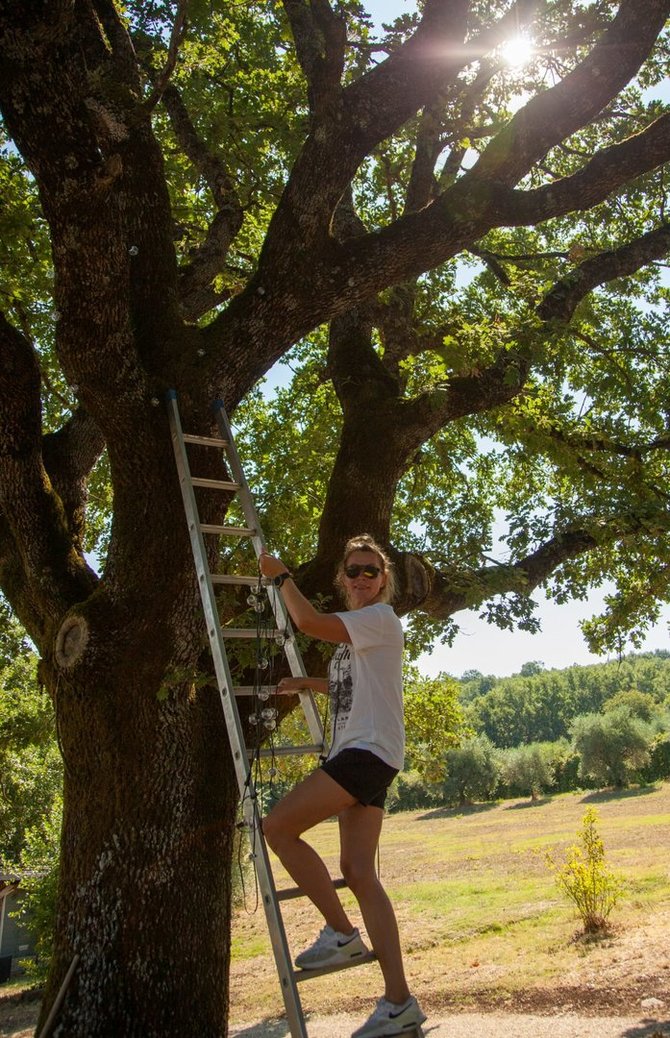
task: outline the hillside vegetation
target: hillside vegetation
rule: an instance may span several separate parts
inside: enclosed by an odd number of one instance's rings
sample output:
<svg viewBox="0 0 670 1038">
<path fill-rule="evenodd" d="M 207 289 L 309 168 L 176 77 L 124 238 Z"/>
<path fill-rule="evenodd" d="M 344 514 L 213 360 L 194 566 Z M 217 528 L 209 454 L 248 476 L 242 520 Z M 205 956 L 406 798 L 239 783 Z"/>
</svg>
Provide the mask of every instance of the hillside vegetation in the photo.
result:
<svg viewBox="0 0 670 1038">
<path fill-rule="evenodd" d="M 524 664 L 520 673 L 511 677 L 501 678 L 486 676 L 477 671 L 465 672 L 460 681 L 460 698 L 466 709 L 467 720 L 478 733 L 485 734 L 499 747 L 513 747 L 525 742 L 553 741 L 569 736 L 571 723 L 577 715 L 601 711 L 607 701 L 618 694 L 636 691 L 651 697 L 654 703 L 667 708 L 670 704 L 670 652 L 659 650 L 653 653 L 631 654 L 613 662 L 548 670 L 535 661 Z"/>
<path fill-rule="evenodd" d="M 407 770 L 398 777 L 389 806 L 393 810 L 488 801 L 492 799 L 528 795 L 535 800 L 544 793 L 643 784 L 670 778 L 670 652 L 630 655 L 616 662 L 546 671 L 540 662 L 525 663 L 520 674 L 504 679 L 469 670 L 458 680 L 446 675 L 428 680 L 409 673 L 409 702 L 415 705 L 408 723 Z M 441 727 L 432 715 L 421 725 L 422 708 L 415 707 L 425 701 L 443 703 Z"/>
</svg>

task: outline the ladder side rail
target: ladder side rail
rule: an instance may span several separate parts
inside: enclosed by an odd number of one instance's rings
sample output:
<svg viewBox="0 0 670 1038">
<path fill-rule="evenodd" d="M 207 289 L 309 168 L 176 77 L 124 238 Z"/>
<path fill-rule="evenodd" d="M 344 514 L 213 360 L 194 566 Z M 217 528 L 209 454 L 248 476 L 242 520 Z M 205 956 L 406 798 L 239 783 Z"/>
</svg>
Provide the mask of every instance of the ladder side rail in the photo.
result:
<svg viewBox="0 0 670 1038">
<path fill-rule="evenodd" d="M 258 832 L 259 838 L 254 841 L 255 864 L 274 955 L 292 1038 L 308 1038 L 300 1000 L 292 970 L 290 951 L 276 893 L 269 856 L 260 824 L 255 788 L 250 773 L 244 737 L 233 691 L 233 686 L 207 562 L 206 550 L 200 527 L 197 505 L 190 477 L 190 472 L 175 391 L 170 391 L 167 398 L 169 424 L 201 596 L 222 705 L 232 750 L 238 783 L 243 799 L 243 809 L 249 832 Z"/>
<path fill-rule="evenodd" d="M 214 406 L 217 424 L 223 438 L 227 442 L 226 451 L 235 482 L 239 484 L 238 496 L 248 526 L 257 532 L 251 538 L 257 558 L 266 550 L 266 545 L 255 506 L 237 450 L 228 417 L 222 401 L 217 399 Z M 270 584 L 267 589 L 277 628 L 285 630 L 287 639 L 284 646 L 284 650 L 292 675 L 306 677 L 307 673 L 302 656 L 297 645 L 293 628 L 285 606 L 277 589 Z M 308 691 L 298 693 L 313 743 L 320 743 L 325 749 L 325 740 L 323 724 L 313 693 Z"/>
<path fill-rule="evenodd" d="M 198 583 L 220 698 L 229 735 L 239 789 L 241 794 L 248 788 L 250 772 L 246 750 L 246 743 L 235 699 L 233 682 L 227 658 L 213 587 L 210 577 L 205 544 L 200 528 L 198 508 L 190 476 L 190 470 L 175 393 L 171 390 L 168 399 L 168 413 L 171 435 Z"/>
<path fill-rule="evenodd" d="M 248 828 L 249 842 L 252 850 L 261 898 L 263 904 L 277 972 L 279 979 L 287 1017 L 287 1021 L 292 1038 L 308 1038 L 306 1024 L 297 985 L 297 978 L 292 967 L 292 960 L 268 850 L 260 825 L 260 818 L 256 800 L 246 799 L 243 806 L 245 820 Z M 253 839 L 253 833 L 257 833 L 257 838 Z"/>
</svg>

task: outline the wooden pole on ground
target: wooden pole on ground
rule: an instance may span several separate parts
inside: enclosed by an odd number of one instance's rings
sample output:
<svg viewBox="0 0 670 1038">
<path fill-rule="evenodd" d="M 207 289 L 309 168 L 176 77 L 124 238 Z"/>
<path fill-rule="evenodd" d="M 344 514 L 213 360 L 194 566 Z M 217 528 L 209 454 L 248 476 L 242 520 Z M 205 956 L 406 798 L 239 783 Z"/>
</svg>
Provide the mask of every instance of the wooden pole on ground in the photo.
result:
<svg viewBox="0 0 670 1038">
<path fill-rule="evenodd" d="M 49 1015 L 41 1032 L 38 1038 L 47 1038 L 51 1034 L 68 988 L 71 982 L 77 967 L 80 958 L 78 954 L 75 954 L 51 1008 Z"/>
</svg>

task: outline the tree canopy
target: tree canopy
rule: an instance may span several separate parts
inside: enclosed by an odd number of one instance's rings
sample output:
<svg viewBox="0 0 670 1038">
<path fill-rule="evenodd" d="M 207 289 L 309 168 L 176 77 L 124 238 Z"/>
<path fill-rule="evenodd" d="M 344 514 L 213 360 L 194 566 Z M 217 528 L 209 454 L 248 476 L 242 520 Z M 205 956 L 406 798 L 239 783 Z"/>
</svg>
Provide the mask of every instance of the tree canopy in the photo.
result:
<svg viewBox="0 0 670 1038">
<path fill-rule="evenodd" d="M 70 341 L 84 327 L 99 329 L 103 301 L 134 292 L 149 355 L 134 353 L 136 406 L 153 425 L 161 424 L 149 403 L 172 383 L 186 395 L 223 396 L 247 426 L 260 486 L 275 501 L 277 541 L 299 561 L 314 560 L 310 587 L 317 587 L 347 531 L 370 527 L 394 544 L 405 567 L 405 608 L 419 606 L 427 635 L 443 632 L 458 609 L 481 606 L 495 622 L 533 628 L 531 592 L 541 584 L 562 601 L 609 576 L 617 587 L 606 616 L 587 627 L 594 646 L 611 646 L 653 619 L 666 586 L 667 341 L 667 290 L 660 274 L 668 249 L 665 206 L 668 118 L 658 87 L 667 77 L 666 7 L 563 3 L 428 5 L 377 34 L 359 3 L 214 6 L 170 4 L 129 5 L 121 21 L 110 3 L 90 25 L 74 10 L 43 24 L 52 46 L 68 46 L 69 19 L 100 53 L 60 97 L 63 128 L 46 164 L 33 168 L 46 139 L 47 107 L 38 105 L 27 120 L 16 82 L 6 89 L 2 289 L 9 326 L 4 328 L 6 358 L 27 378 L 37 350 L 46 430 L 88 445 L 81 480 L 90 483 L 85 544 L 106 549 L 109 533 L 108 464 L 91 468 L 109 438 L 102 417 L 138 318 L 113 317 L 116 344 L 87 376 Z M 92 151 L 78 161 L 99 266 L 77 280 L 76 306 L 67 303 L 66 269 L 74 277 L 86 248 L 71 222 L 77 176 L 63 174 L 87 141 Z M 153 184 L 137 184 L 136 215 L 107 213 L 107 244 L 115 243 L 115 271 L 103 240 L 100 202 L 126 188 L 132 170 L 152 163 Z M 263 373 L 292 347 L 293 383 L 271 405 L 248 395 Z M 535 47 L 523 67 L 507 66 L 499 43 L 523 30 Z M 41 16 L 39 4 L 22 25 L 21 40 L 34 42 Z M 492 521 L 506 516 L 505 548 L 492 543 Z M 7 79 L 21 59 L 17 40 L 7 50 Z M 291 483 L 275 493 L 278 463 Z M 151 212 L 154 238 L 142 241 Z"/>
<path fill-rule="evenodd" d="M 539 588 L 562 602 L 609 577 L 617 590 L 586 632 L 597 649 L 641 634 L 668 596 L 668 292 L 663 276 L 670 240 L 666 211 L 670 116 L 659 88 L 668 76 L 667 0 L 454 0 L 430 0 L 378 31 L 357 0 L 248 3 L 87 0 L 0 2 L 0 301 L 0 587 L 41 654 L 41 675 L 55 705 L 65 769 L 63 862 L 52 996 L 75 951 L 80 955 L 77 986 L 63 1009 L 68 1035 L 218 1033 L 224 1032 L 229 884 L 220 863 L 231 852 L 235 794 L 216 697 L 194 674 L 210 672 L 202 651 L 202 624 L 163 403 L 166 390 L 176 388 L 188 430 L 209 433 L 211 399 L 220 396 L 240 427 L 272 545 L 283 550 L 307 595 L 330 600 L 335 563 L 348 536 L 365 530 L 390 547 L 401 579 L 397 610 L 410 616 L 416 645 L 450 632 L 458 611 L 476 607 L 497 624 L 534 629 L 532 594 Z M 271 406 L 258 390 L 260 379 L 282 358 L 294 374 Z M 520 31 L 533 43 L 527 64 L 508 65 L 501 45 Z M 166 895 L 186 872 L 200 878 L 172 916 Z M 226 505 L 207 499 L 202 517 L 220 523 Z M 202 475 L 222 475 L 223 462 L 202 457 Z M 492 535 L 504 523 L 503 548 Z"/>
</svg>

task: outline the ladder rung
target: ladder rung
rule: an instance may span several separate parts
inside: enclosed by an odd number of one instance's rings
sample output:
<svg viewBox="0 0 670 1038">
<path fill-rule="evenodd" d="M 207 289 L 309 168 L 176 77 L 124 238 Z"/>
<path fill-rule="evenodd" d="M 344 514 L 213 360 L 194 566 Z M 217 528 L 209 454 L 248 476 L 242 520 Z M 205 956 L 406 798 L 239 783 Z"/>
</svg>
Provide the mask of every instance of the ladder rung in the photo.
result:
<svg viewBox="0 0 670 1038">
<path fill-rule="evenodd" d="M 277 689 L 276 685 L 271 686 L 234 686 L 233 691 L 234 695 L 240 697 L 257 695 L 260 693 L 271 695 L 276 695 Z"/>
<path fill-rule="evenodd" d="M 321 754 L 324 750 L 323 744 L 308 744 L 299 746 L 277 746 L 273 748 L 261 748 L 259 752 L 248 746 L 247 751 L 250 757 L 257 755 L 263 758 L 268 758 L 284 756 L 298 756 L 314 754 Z"/>
<path fill-rule="evenodd" d="M 257 586 L 259 582 L 258 575 L 217 574 L 216 574 L 211 574 L 211 580 L 213 584 L 236 585 L 246 585 Z"/>
<path fill-rule="evenodd" d="M 293 972 L 293 977 L 297 983 L 317 977 L 363 965 L 368 963 L 377 961 L 377 957 L 374 952 L 370 951 L 360 957 L 346 962 L 324 967 L 318 969 L 302 970 L 297 970 Z"/>
<path fill-rule="evenodd" d="M 233 491 L 237 492 L 240 488 L 240 484 L 235 482 L 224 480 L 218 480 L 201 477 L 191 477 L 191 484 L 195 487 Z"/>
<path fill-rule="evenodd" d="M 224 638 L 243 639 L 248 638 L 250 639 L 259 637 L 259 631 L 255 628 L 235 628 L 223 627 L 221 630 Z M 270 638 L 274 640 L 284 636 L 284 632 L 280 630 L 264 630 L 260 635 L 265 639 Z"/>
<path fill-rule="evenodd" d="M 203 533 L 225 536 L 233 536 L 237 537 L 254 536 L 258 532 L 254 529 L 245 527 L 228 526 L 211 524 L 200 524 L 200 528 Z"/>
<path fill-rule="evenodd" d="M 184 434 L 183 436 L 184 442 L 206 446 L 217 447 L 221 449 L 226 449 L 229 445 L 229 441 L 216 437 L 201 436 L 193 434 Z"/>
<path fill-rule="evenodd" d="M 305 895 L 301 888 L 297 887 L 293 887 L 275 891 L 279 902 L 283 901 L 292 900 Z M 333 890 L 348 889 L 348 884 L 344 878 L 339 878 L 332 881 Z"/>
</svg>

